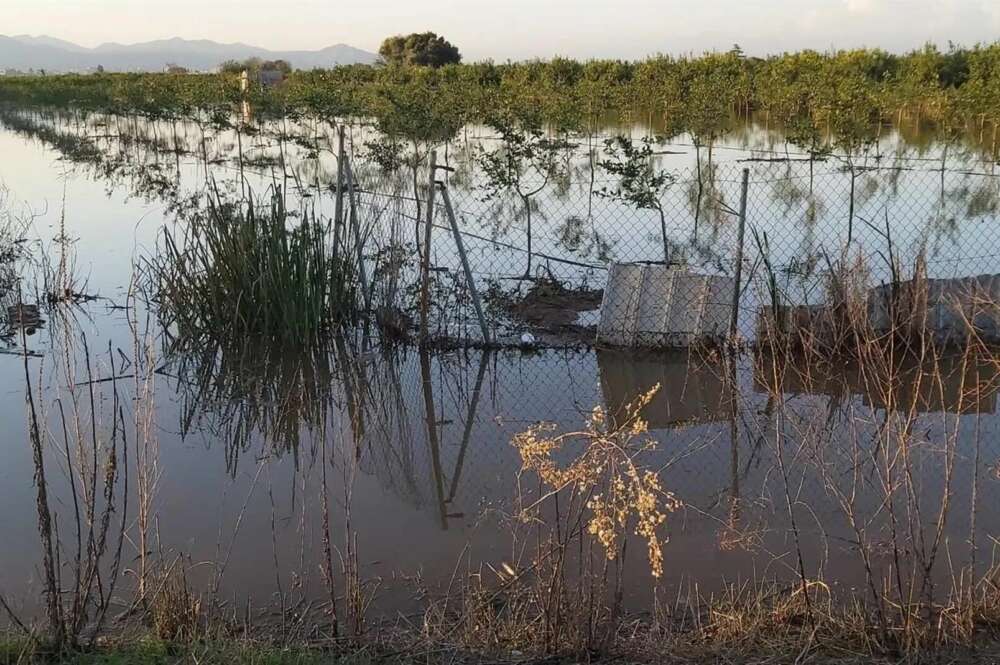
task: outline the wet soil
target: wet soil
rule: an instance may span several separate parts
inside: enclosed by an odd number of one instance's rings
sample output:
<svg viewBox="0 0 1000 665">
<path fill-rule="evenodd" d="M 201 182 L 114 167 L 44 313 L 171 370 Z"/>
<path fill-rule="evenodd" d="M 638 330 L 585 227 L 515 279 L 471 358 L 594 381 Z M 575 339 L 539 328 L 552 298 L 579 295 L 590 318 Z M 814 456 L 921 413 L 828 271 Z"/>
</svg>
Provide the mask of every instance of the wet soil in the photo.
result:
<svg viewBox="0 0 1000 665">
<path fill-rule="evenodd" d="M 523 298 L 509 301 L 505 307 L 512 318 L 531 327 L 546 331 L 557 331 L 569 327 L 575 327 L 579 312 L 591 311 L 600 308 L 603 296 L 603 289 L 571 289 L 554 280 L 542 280 L 533 284 Z"/>
</svg>

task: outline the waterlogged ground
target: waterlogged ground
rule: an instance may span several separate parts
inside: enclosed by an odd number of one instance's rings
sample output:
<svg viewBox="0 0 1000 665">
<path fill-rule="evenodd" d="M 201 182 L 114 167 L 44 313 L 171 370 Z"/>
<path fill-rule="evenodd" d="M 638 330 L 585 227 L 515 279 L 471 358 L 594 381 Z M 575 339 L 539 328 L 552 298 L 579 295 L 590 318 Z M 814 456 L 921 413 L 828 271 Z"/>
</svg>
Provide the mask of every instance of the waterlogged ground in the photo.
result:
<svg viewBox="0 0 1000 665">
<path fill-rule="evenodd" d="M 0 590 L 15 608 L 36 612 L 41 591 L 34 477 L 25 404 L 26 378 L 32 382 L 44 432 L 57 444 L 64 440 L 59 406 L 89 418 L 92 391 L 98 430 L 111 429 L 117 388 L 125 423 L 154 406 L 145 439 L 156 444 L 150 549 L 186 557 L 194 582 L 225 597 L 252 597 L 265 606 L 281 595 L 322 596 L 322 471 L 328 468 L 332 530 L 342 558 L 347 528 L 357 536 L 355 554 L 372 612 L 412 611 L 424 592 L 447 588 L 458 566 L 498 568 L 521 557 L 511 524 L 517 496 L 537 491 L 537 479 L 518 475 L 522 464 L 510 438 L 542 419 L 576 430 L 596 405 L 615 411 L 658 384 L 662 387 L 644 413 L 657 448 L 644 459 L 683 506 L 667 517 L 664 578 L 652 586 L 643 546 L 627 550 L 625 596 L 639 608 L 653 594 L 716 593 L 730 582 L 776 578 L 793 581 L 800 565 L 835 588 L 862 588 L 866 578 L 844 496 L 874 551 L 877 571 L 890 570 L 889 516 L 876 453 L 885 426 L 887 402 L 845 366 L 816 381 L 789 381 L 777 395 L 765 389 L 747 358 L 737 370 L 738 395 L 729 395 L 720 365 L 701 357 L 573 348 L 435 351 L 383 346 L 359 333 L 338 342 L 327 365 L 287 378 L 267 362 L 235 369 L 246 381 L 241 395 L 201 385 L 198 360 L 167 357 L 142 271 L 161 246 L 163 229 L 184 223 L 190 194 L 202 188 L 207 173 L 227 192 L 277 185 L 329 212 L 336 169 L 327 136 L 325 152 L 260 136 L 217 135 L 203 147 L 197 127 L 163 124 L 142 131 L 184 152 L 120 140 L 133 120 L 77 121 L 27 114 L 35 124 L 89 140 L 100 155 L 80 156 L 80 143 L 63 143 L 8 119 L 0 133 L 0 180 L 9 192 L 8 208 L 30 224 L 24 300 L 32 299 L 41 274 L 64 256 L 80 292 L 100 297 L 74 306 L 42 307 L 43 324 L 24 340 L 34 355 L 0 354 L 0 482 L 5 500 L 0 505 Z M 898 508 L 919 526 L 904 557 L 916 557 L 921 528 L 932 529 L 946 496 L 949 508 L 933 576 L 943 585 L 974 555 L 979 572 L 991 561 L 993 537 L 1000 534 L 1000 430 L 992 389 L 970 398 L 968 376 L 990 385 L 996 367 L 944 361 L 944 381 L 902 386 L 903 394 L 917 395 L 912 431 L 919 433 L 908 463 L 916 508 Z M 866 171 L 858 177 L 855 230 L 876 266 L 887 218 L 896 244 L 913 254 L 920 241 L 930 246 L 929 273 L 941 277 L 1000 271 L 996 181 L 969 150 L 942 177 L 933 144 L 916 148 L 892 134 L 880 149 L 893 170 Z M 735 206 L 742 164 L 754 167 L 749 219 L 770 245 L 791 293 L 815 302 L 819 250 L 843 236 L 848 175 L 830 161 L 818 166 L 811 196 L 806 164 L 738 161 L 783 152 L 780 140 L 758 128 L 741 131 L 713 151 L 721 176 L 713 196 Z M 587 195 L 586 159 L 578 160 L 567 193 L 541 196 L 537 251 L 548 254 L 553 275 L 601 287 L 606 259 L 657 260 L 660 243 L 654 218 Z M 476 272 L 485 279 L 523 273 L 523 229 L 479 197 L 472 174 L 462 181 L 462 140 L 448 147 L 457 170 L 451 177 L 466 228 L 483 239 L 468 241 Z M 715 206 L 699 219 L 704 268 L 726 271 L 735 253 L 732 217 Z M 72 513 L 65 460 L 56 444 L 46 448 L 54 510 L 66 540 Z M 681 244 L 695 231 L 689 179 L 671 193 L 671 230 Z M 138 395 L 134 377 L 137 338 L 148 343 L 156 370 L 151 394 Z M 121 507 L 127 526 L 125 569 L 136 562 L 136 499 Z M 664 167 L 690 169 L 694 152 L 680 140 L 663 159 Z M 392 196 L 371 196 L 362 204 L 372 211 L 406 199 L 406 177 L 400 176 Z M 267 145 L 244 162 L 245 183 L 240 184 L 237 141 Z M 434 315 L 441 328 L 470 326 L 446 304 Z M 739 327 L 752 338 L 756 291 L 745 299 Z M 441 242 L 434 263 L 458 271 L 449 242 Z M 562 229 L 573 215 L 587 222 L 574 240 Z M 407 243 L 413 236 L 412 220 L 393 229 Z M 288 160 L 287 176 L 276 175 L 275 154 Z M 261 381 L 276 387 L 259 400 Z M 357 172 L 376 168 L 358 158 Z M 395 220 L 407 220 L 408 200 Z"/>
</svg>

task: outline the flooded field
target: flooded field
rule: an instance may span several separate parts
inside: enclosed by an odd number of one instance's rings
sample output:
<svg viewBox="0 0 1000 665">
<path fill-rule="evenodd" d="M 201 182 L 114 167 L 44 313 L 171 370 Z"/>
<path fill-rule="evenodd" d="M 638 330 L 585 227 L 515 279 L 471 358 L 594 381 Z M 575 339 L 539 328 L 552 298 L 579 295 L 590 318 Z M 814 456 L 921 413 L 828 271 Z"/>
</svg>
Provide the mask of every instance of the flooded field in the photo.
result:
<svg viewBox="0 0 1000 665">
<path fill-rule="evenodd" d="M 0 294 L 8 318 L 0 347 L 1 485 L 0 593 L 18 614 L 43 614 L 45 573 L 39 539 L 37 440 L 43 457 L 63 584 L 71 585 L 73 553 L 103 548 L 102 573 L 142 584 L 151 561 L 181 561 L 191 585 L 235 607 L 319 609 L 329 598 L 325 579 L 334 576 L 348 606 L 369 618 L 415 613 L 471 570 L 499 582 L 528 572 L 542 530 L 561 523 L 560 504 L 535 506 L 547 492 L 512 440 L 541 421 L 561 432 L 581 430 L 598 406 L 611 422 L 643 395 L 650 395 L 641 413 L 652 442 L 634 458 L 655 474 L 669 504 L 662 527 L 662 577 L 653 578 L 643 536 L 613 542 L 626 607 L 723 594 L 733 584 L 814 580 L 835 595 L 947 597 L 991 569 L 1000 522 L 1000 426 L 996 406 L 1000 361 L 982 347 L 893 357 L 888 384 L 871 356 L 806 366 L 746 349 L 730 362 L 719 349 L 648 351 L 593 344 L 598 304 L 610 261 L 662 261 L 665 244 L 683 254 L 687 266 L 715 275 L 732 275 L 742 253 L 745 272 L 735 322 L 742 341 L 759 340 L 761 308 L 824 303 L 834 262 L 865 261 L 866 284 L 877 285 L 922 263 L 925 278 L 942 279 L 1000 272 L 1000 182 L 970 147 L 942 155 L 934 144 L 893 132 L 870 155 L 817 162 L 787 153 L 780 136 L 753 124 L 727 137 L 710 158 L 681 139 L 657 148 L 657 166 L 677 176 L 662 198 L 667 233 L 652 209 L 635 209 L 607 194 L 617 182 L 590 166 L 603 158 L 580 136 L 559 155 L 566 167 L 528 202 L 492 195 L 477 160 L 494 140 L 477 127 L 437 150 L 478 291 L 485 301 L 490 344 L 479 331 L 465 272 L 443 211 L 435 219 L 430 321 L 439 344 L 414 345 L 419 297 L 416 243 L 424 232 L 430 176 L 362 125 L 351 127 L 346 140 L 357 184 L 340 203 L 354 210 L 374 308 L 410 322 L 398 326 L 407 343 L 358 320 L 326 338 L 271 339 L 272 347 L 238 334 L 248 323 L 216 319 L 210 342 L 196 337 L 163 279 L 167 247 L 234 197 L 279 193 L 292 221 L 323 226 L 337 214 L 337 132 L 316 120 L 261 122 L 237 130 L 115 116 L 75 116 L 6 107 L 0 116 L 4 221 L 18 238 Z M 529 321 L 517 306 L 541 282 L 587 296 L 579 305 L 560 300 Z M 750 168 L 745 248 L 738 248 L 737 217 L 743 168 Z M 378 281 L 396 261 L 396 280 Z M 533 216 L 530 256 L 527 215 Z"/>
</svg>

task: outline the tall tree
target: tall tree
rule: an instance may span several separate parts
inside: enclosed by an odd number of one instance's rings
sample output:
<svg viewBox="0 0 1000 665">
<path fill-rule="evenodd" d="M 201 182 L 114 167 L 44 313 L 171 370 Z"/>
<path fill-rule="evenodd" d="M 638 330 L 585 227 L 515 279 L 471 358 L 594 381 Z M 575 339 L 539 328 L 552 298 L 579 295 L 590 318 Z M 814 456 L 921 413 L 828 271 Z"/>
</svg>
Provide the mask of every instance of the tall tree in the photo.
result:
<svg viewBox="0 0 1000 665">
<path fill-rule="evenodd" d="M 457 64 L 461 62 L 461 55 L 458 48 L 443 38 L 432 32 L 393 36 L 384 40 L 379 50 L 379 55 L 386 64 L 399 65 L 425 66 L 437 68 L 449 64 Z"/>
</svg>

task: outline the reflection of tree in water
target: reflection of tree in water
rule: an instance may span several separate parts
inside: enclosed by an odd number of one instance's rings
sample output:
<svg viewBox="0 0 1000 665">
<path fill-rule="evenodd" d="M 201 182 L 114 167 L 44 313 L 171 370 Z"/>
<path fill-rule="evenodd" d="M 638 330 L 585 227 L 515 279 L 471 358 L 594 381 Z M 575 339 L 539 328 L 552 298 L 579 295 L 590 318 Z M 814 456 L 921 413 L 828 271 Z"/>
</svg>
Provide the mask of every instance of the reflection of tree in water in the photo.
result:
<svg viewBox="0 0 1000 665">
<path fill-rule="evenodd" d="M 481 227 L 489 231 L 492 239 L 496 240 L 507 236 L 515 226 L 519 227 L 527 220 L 529 210 L 534 221 L 548 221 L 548 217 L 544 211 L 539 197 L 532 197 L 526 202 L 513 190 L 507 190 L 496 195 L 488 202 L 483 215 L 479 216 L 479 222 Z"/>
<path fill-rule="evenodd" d="M 603 262 L 611 261 L 614 242 L 606 239 L 597 229 L 592 219 L 588 220 L 576 215 L 570 215 L 563 223 L 556 228 L 557 244 L 567 250 L 583 258 L 591 258 Z"/>
<path fill-rule="evenodd" d="M 793 165 L 791 161 L 785 162 L 783 177 L 774 178 L 769 181 L 772 199 L 783 206 L 783 216 L 787 218 L 804 201 L 810 197 L 810 189 L 808 185 L 797 179 L 793 171 Z"/>
<path fill-rule="evenodd" d="M 54 120 L 40 112 L 16 110 L 5 106 L 0 106 L 0 122 L 9 130 L 24 137 L 38 141 L 57 150 L 67 160 L 74 163 L 85 163 L 101 160 L 101 151 L 89 137 L 58 129 L 45 120 Z"/>
<path fill-rule="evenodd" d="M 671 256 L 674 256 L 679 264 L 711 269 L 723 274 L 729 274 L 732 268 L 729 258 L 723 254 L 717 237 L 714 235 L 706 240 L 689 239 L 685 242 L 668 241 L 671 245 Z"/>
<path fill-rule="evenodd" d="M 800 225 L 803 230 L 795 253 L 788 267 L 789 274 L 797 279 L 804 285 L 812 282 L 826 250 L 821 246 L 817 247 L 816 227 L 818 219 L 822 218 L 826 210 L 826 202 L 815 194 L 809 194 L 805 200 L 805 204 L 802 209 Z"/>
<path fill-rule="evenodd" d="M 452 141 L 448 146 L 448 151 L 446 155 L 446 165 L 453 170 L 447 176 L 448 185 L 455 189 L 469 191 L 475 186 L 476 149 L 474 145 L 469 143 L 468 139 Z"/>
<path fill-rule="evenodd" d="M 925 235 L 932 244 L 933 253 L 937 253 L 944 244 L 958 245 L 961 240 L 960 233 L 963 223 L 978 221 L 995 216 L 1000 208 L 1000 181 L 991 176 L 970 174 L 948 174 L 947 179 L 942 173 L 937 200 L 925 227 Z M 957 184 L 950 184 L 957 178 L 962 178 Z"/>
<path fill-rule="evenodd" d="M 968 191 L 966 198 L 967 202 L 966 210 L 968 217 L 977 218 L 996 215 L 1000 206 L 1000 180 L 993 178 L 982 178 L 979 184 L 971 187 L 967 185 Z"/>
<path fill-rule="evenodd" d="M 858 205 L 866 205 L 873 200 L 880 190 L 881 186 L 880 180 L 881 176 L 880 171 L 873 171 L 867 170 L 860 173 L 857 179 L 855 193 L 855 200 Z"/>
<path fill-rule="evenodd" d="M 574 192 L 576 185 L 588 182 L 591 176 L 591 171 L 588 161 L 581 161 L 578 157 L 580 156 L 579 145 L 573 142 L 565 141 L 560 144 L 561 149 L 557 157 L 561 164 L 559 168 L 553 170 L 551 177 L 553 187 L 552 192 L 556 200 L 567 201 Z"/>
<path fill-rule="evenodd" d="M 65 159 L 95 179 L 103 182 L 108 196 L 125 191 L 128 196 L 140 198 L 147 203 L 156 202 L 165 204 L 165 213 L 183 220 L 196 212 L 203 203 L 203 192 L 185 192 L 181 187 L 181 178 L 176 166 L 159 160 L 159 149 L 154 143 L 133 141 L 115 142 L 99 150 L 90 138 L 69 132 L 56 130 L 27 116 L 0 111 L 0 121 L 18 134 L 41 142 L 59 151 Z M 222 190 L 231 189 L 234 183 L 225 181 L 215 185 Z"/>
<path fill-rule="evenodd" d="M 898 197 L 900 190 L 900 183 L 904 170 L 902 165 L 898 163 L 880 171 L 880 174 L 885 183 L 889 197 L 893 199 Z"/>
<path fill-rule="evenodd" d="M 945 245 L 957 245 L 959 238 L 959 221 L 955 211 L 950 205 L 956 195 L 959 200 L 968 195 L 961 191 L 961 186 L 957 190 L 948 188 L 944 173 L 941 173 L 938 194 L 933 208 L 928 217 L 924 232 L 930 246 L 932 255 L 937 255 Z"/>
<path fill-rule="evenodd" d="M 694 219 L 692 237 L 695 243 L 701 242 L 701 225 L 703 221 L 709 224 L 711 240 L 717 238 L 720 228 L 732 217 L 732 208 L 727 204 L 725 193 L 720 186 L 720 182 L 717 176 L 719 165 L 713 161 L 702 165 L 700 176 L 687 183 L 686 191 L 688 204 Z"/>
</svg>

